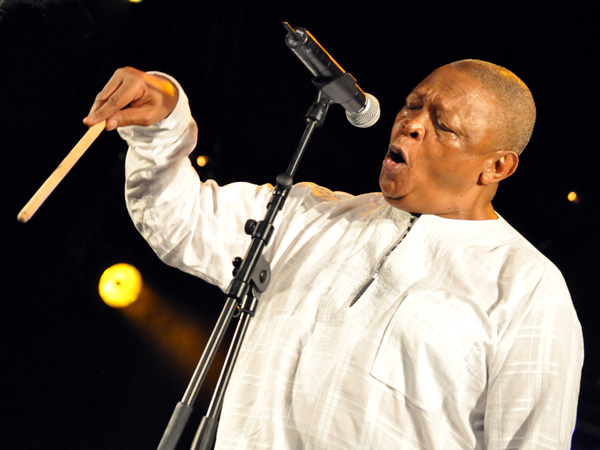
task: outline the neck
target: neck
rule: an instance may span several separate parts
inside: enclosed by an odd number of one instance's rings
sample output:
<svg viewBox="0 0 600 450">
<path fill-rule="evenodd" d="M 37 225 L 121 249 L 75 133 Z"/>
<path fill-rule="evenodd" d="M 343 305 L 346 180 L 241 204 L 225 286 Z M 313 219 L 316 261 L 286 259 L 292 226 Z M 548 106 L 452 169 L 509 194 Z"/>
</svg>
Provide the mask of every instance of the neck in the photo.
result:
<svg viewBox="0 0 600 450">
<path fill-rule="evenodd" d="M 450 212 L 437 214 L 438 216 L 450 219 L 467 220 L 497 220 L 498 217 L 490 201 L 484 207 L 480 208 L 467 209 L 463 210 L 458 210 Z"/>
</svg>

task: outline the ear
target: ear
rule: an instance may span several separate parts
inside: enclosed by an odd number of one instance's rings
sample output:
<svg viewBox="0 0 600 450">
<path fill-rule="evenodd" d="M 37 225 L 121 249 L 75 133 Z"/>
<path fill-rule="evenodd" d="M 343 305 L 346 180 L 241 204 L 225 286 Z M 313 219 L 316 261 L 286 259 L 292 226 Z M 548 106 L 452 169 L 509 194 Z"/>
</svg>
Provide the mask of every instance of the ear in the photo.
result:
<svg viewBox="0 0 600 450">
<path fill-rule="evenodd" d="M 485 185 L 493 183 L 497 183 L 509 177 L 516 171 L 519 161 L 519 157 L 517 153 L 513 151 L 496 151 L 493 156 L 487 160 L 483 171 L 480 175 L 479 180 L 480 184 Z"/>
</svg>

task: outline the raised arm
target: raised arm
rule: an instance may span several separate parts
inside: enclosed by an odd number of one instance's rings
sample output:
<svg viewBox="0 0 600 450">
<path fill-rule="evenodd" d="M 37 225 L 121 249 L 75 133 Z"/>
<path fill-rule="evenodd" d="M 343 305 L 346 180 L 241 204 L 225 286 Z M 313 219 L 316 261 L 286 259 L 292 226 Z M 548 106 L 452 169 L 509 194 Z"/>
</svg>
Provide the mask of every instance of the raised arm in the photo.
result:
<svg viewBox="0 0 600 450">
<path fill-rule="evenodd" d="M 200 277 L 224 289 L 231 278 L 231 259 L 236 256 L 243 256 L 249 237 L 243 232 L 246 219 L 262 217 L 266 203 L 270 197 L 270 186 L 257 186 L 246 183 L 235 183 L 221 187 L 213 181 L 201 182 L 188 157 L 197 143 L 197 126 L 191 115 L 187 98 L 177 81 L 165 74 L 147 73 L 128 67 L 117 71 L 98 95 L 84 123 L 91 125 L 107 119 L 107 128 L 113 129 L 117 126 L 120 135 L 129 145 L 125 166 L 126 170 L 125 195 L 128 210 L 135 226 L 157 254 L 166 263 Z"/>
</svg>

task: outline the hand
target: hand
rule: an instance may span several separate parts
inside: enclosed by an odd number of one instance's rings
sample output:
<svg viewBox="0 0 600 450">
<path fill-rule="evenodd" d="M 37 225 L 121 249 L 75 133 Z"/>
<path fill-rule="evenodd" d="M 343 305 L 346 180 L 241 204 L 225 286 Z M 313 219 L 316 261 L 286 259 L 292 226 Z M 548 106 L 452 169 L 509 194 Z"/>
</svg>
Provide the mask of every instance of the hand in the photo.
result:
<svg viewBox="0 0 600 450">
<path fill-rule="evenodd" d="M 106 130 L 112 130 L 118 127 L 129 125 L 141 125 L 146 126 L 151 125 L 167 117 L 174 109 L 178 99 L 178 90 L 170 81 L 163 77 L 148 74 L 130 67 L 125 67 L 117 70 L 96 98 L 94 103 L 87 117 L 83 119 L 84 124 L 91 126 L 106 119 Z"/>
</svg>

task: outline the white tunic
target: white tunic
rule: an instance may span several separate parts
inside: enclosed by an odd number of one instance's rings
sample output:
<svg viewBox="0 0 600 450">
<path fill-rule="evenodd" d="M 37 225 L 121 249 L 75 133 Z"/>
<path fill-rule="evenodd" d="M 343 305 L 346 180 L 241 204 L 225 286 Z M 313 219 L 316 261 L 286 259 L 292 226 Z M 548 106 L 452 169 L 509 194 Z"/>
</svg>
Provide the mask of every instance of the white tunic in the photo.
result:
<svg viewBox="0 0 600 450">
<path fill-rule="evenodd" d="M 217 438 L 217 448 L 236 449 L 517 449 L 568 449 L 574 425 L 583 353 L 581 329 L 560 271 L 502 219 L 482 221 L 453 220 L 427 215 L 416 218 L 387 204 L 379 193 L 353 196 L 305 183 L 294 186 L 276 224 L 276 231 L 264 255 L 272 267 L 272 281 L 261 297 L 256 315 L 252 320 L 226 396 Z M 237 183 L 222 187 L 211 181 L 201 183 L 187 156 L 196 144 L 196 127 L 181 89 L 180 102 L 171 116 L 153 127 L 126 127 L 119 131 L 131 146 L 127 158 L 127 205 L 136 226 L 163 261 L 225 289 L 231 279 L 231 258 L 244 255 L 251 239 L 242 231 L 246 219 L 262 220 L 272 187 Z"/>
</svg>

